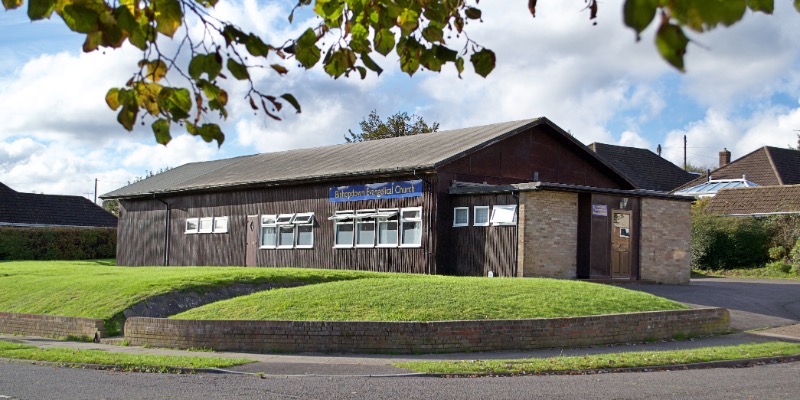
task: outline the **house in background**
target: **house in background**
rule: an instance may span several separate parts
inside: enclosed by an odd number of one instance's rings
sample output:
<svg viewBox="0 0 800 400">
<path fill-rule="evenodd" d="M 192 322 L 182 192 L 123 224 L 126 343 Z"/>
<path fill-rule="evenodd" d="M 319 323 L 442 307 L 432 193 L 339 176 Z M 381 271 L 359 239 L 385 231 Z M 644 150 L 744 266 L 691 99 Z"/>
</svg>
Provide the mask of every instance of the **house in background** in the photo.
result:
<svg viewBox="0 0 800 400">
<path fill-rule="evenodd" d="M 728 189 L 720 190 L 709 202 L 706 207 L 706 211 L 711 213 L 738 216 L 759 216 L 800 214 L 800 184 L 796 185 L 772 186 L 761 186 L 739 189 Z"/>
<path fill-rule="evenodd" d="M 667 160 L 647 149 L 598 143 L 593 143 L 587 146 L 601 158 L 627 177 L 638 189 L 669 192 L 695 179 L 697 175 L 685 171 Z"/>
<path fill-rule="evenodd" d="M 701 176 L 677 189 L 673 194 L 694 197 L 710 197 L 716 195 L 720 190 L 725 189 L 745 188 L 759 186 L 776 186 L 800 184 L 800 151 L 792 149 L 764 146 L 732 162 L 730 150 L 725 149 L 719 153 L 719 167 L 708 174 Z"/>
<path fill-rule="evenodd" d="M 117 217 L 82 196 L 50 195 L 18 192 L 0 182 L 0 226 L 29 227 L 98 227 L 117 228 Z"/>
<path fill-rule="evenodd" d="M 644 280 L 667 283 L 687 283 L 689 278 L 689 200 L 661 192 L 640 189 L 619 171 L 545 117 L 427 134 L 262 154 L 184 165 L 100 196 L 120 200 L 117 265 L 215 265 L 288 266 L 476 276 L 542 276 L 564 278 Z"/>
</svg>

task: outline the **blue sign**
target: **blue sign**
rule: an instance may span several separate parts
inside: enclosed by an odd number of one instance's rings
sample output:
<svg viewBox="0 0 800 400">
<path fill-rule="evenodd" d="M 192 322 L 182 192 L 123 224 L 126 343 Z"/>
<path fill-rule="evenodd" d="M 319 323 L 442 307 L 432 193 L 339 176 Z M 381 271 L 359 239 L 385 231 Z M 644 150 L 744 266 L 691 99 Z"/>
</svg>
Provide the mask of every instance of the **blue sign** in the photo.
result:
<svg viewBox="0 0 800 400">
<path fill-rule="evenodd" d="M 411 181 L 404 181 L 377 183 L 364 185 L 356 185 L 333 187 L 329 189 L 329 198 L 330 202 L 339 202 L 358 201 L 379 199 L 417 197 L 422 196 L 422 180 L 413 180 Z"/>
</svg>

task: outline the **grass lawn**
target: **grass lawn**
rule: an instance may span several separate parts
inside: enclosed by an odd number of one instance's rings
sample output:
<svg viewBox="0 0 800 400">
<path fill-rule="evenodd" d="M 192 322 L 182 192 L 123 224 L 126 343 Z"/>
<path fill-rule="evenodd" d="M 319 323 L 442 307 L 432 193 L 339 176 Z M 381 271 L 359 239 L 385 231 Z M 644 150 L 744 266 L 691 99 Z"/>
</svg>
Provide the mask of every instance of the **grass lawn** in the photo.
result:
<svg viewBox="0 0 800 400">
<path fill-rule="evenodd" d="M 379 276 L 374 273 L 351 271 L 275 268 L 211 267 L 116 267 L 112 260 L 100 261 L 42 261 L 0 262 L 0 311 L 109 319 L 134 304 L 153 296 L 170 292 L 194 290 L 205 291 L 215 287 L 240 283 L 297 282 L 314 283 Z"/>
<path fill-rule="evenodd" d="M 163 372 L 178 368 L 222 368 L 249 363 L 254 361 L 242 358 L 203 357 L 191 356 L 171 356 L 145 355 L 109 352 L 97 350 L 80 350 L 65 348 L 50 348 L 44 349 L 32 346 L 4 341 L 0 341 L 0 358 L 18 359 L 76 364 L 95 364 L 120 367 L 120 369 L 132 371 Z"/>
<path fill-rule="evenodd" d="M 758 344 L 747 344 L 732 346 L 709 347 L 689 350 L 628 352 L 608 354 L 567 357 L 538 358 L 514 360 L 458 361 L 454 362 L 438 361 L 427 361 L 398 363 L 394 366 L 419 372 L 449 374 L 527 374 L 579 370 L 610 369 L 638 367 L 647 367 L 754 358 L 796 355 L 800 354 L 800 343 L 767 342 Z"/>
<path fill-rule="evenodd" d="M 682 304 L 644 293 L 611 286 L 575 281 L 550 279 L 484 278 L 411 275 L 395 275 L 390 279 L 371 278 L 273 290 L 218 302 L 187 311 L 172 317 L 180 319 L 296 320 L 419 321 L 545 318 L 659 310 L 684 309 Z"/>
<path fill-rule="evenodd" d="M 766 279 L 781 279 L 800 280 L 800 276 L 792 273 L 784 273 L 768 267 L 762 267 L 760 268 L 748 268 L 724 270 L 712 270 L 696 269 L 692 270 L 692 278 L 717 277 L 730 277 L 743 278 Z"/>
</svg>

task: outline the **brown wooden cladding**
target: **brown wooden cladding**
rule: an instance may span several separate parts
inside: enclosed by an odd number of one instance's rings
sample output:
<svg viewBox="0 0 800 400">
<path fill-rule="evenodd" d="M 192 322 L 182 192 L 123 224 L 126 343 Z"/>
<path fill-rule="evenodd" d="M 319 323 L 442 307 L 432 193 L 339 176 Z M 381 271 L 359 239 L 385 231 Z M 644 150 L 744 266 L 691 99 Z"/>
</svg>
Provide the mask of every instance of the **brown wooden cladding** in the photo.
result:
<svg viewBox="0 0 800 400">
<path fill-rule="evenodd" d="M 466 276 L 486 276 L 491 270 L 495 276 L 513 277 L 517 275 L 517 226 L 473 226 L 473 218 L 474 206 L 513 205 L 517 205 L 517 201 L 512 194 L 493 194 L 485 195 L 458 196 L 452 199 L 452 207 L 470 207 L 470 226 L 462 227 L 452 227 L 452 209 L 448 210 L 450 223 L 446 258 L 450 259 L 448 269 L 452 274 Z"/>
<path fill-rule="evenodd" d="M 417 179 L 412 176 L 399 177 L 242 190 L 182 195 L 162 198 L 170 207 L 169 265 L 245 265 L 247 216 L 253 215 L 314 212 L 314 244 L 312 249 L 257 249 L 255 263 L 259 266 L 287 266 L 420 273 L 437 273 L 434 259 L 429 251 L 435 243 L 435 226 L 431 225 L 436 208 L 431 191 L 431 185 L 423 183 L 423 197 L 332 203 L 328 200 L 328 189 L 333 186 Z M 334 223 L 326 219 L 338 210 L 416 207 L 423 206 L 422 248 L 359 248 L 333 249 Z M 164 234 L 166 205 L 154 199 L 121 201 L 123 211 L 119 221 L 120 238 L 127 238 L 118 245 L 118 264 L 123 265 L 164 265 Z M 187 218 L 217 217 L 228 216 L 228 233 L 185 234 L 185 222 Z M 435 182 L 435 177 L 425 176 L 425 180 Z"/>
<path fill-rule="evenodd" d="M 631 211 L 631 249 L 630 253 L 631 279 L 639 279 L 639 252 L 640 218 L 640 198 L 629 197 L 624 207 L 621 203 L 625 197 L 600 194 L 592 194 L 590 203 L 581 202 L 579 206 L 589 208 L 579 211 L 579 215 L 588 214 L 591 218 L 588 242 L 582 242 L 588 238 L 579 233 L 579 248 L 585 246 L 589 248 L 590 256 L 589 260 L 590 278 L 611 278 L 611 239 L 613 210 L 626 210 Z M 594 215 L 591 208 L 594 205 L 605 206 L 607 210 L 607 216 Z"/>
</svg>

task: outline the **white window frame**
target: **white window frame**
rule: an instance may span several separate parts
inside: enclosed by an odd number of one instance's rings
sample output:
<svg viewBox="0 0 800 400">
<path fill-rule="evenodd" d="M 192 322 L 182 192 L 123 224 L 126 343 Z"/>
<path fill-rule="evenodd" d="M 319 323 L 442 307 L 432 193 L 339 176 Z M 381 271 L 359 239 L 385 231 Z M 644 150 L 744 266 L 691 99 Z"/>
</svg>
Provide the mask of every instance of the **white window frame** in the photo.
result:
<svg viewBox="0 0 800 400">
<path fill-rule="evenodd" d="M 399 219 L 399 209 L 394 208 L 392 209 L 378 209 L 378 213 L 376 227 L 376 247 L 381 248 L 394 248 L 398 247 L 399 243 L 400 222 Z M 387 226 L 391 223 L 395 224 L 394 234 L 395 233 L 394 237 L 395 243 L 380 243 L 381 231 L 382 226 Z M 394 217 L 396 219 L 390 219 Z"/>
<path fill-rule="evenodd" d="M 453 220 L 453 227 L 464 227 L 469 226 L 469 207 L 454 207 Z M 465 217 L 467 221 L 459 223 L 458 220 L 459 212 L 462 212 Z"/>
<path fill-rule="evenodd" d="M 490 218 L 490 222 L 492 226 L 507 226 L 516 225 L 517 221 L 517 209 L 516 205 L 494 205 L 492 208 L 492 212 Z M 509 221 L 502 219 L 500 214 L 497 210 L 507 210 L 513 213 L 512 219 L 513 220 Z"/>
<path fill-rule="evenodd" d="M 421 206 L 419 207 L 400 208 L 400 213 L 398 229 L 399 243 L 399 247 L 404 248 L 417 248 L 422 246 L 423 226 L 422 219 L 423 211 Z M 419 243 L 405 243 L 403 240 L 403 225 L 406 223 L 419 223 Z M 406 217 L 405 213 L 418 212 L 419 217 Z"/>
<path fill-rule="evenodd" d="M 297 213 L 294 218 L 293 222 L 295 226 L 295 248 L 313 248 L 314 242 L 314 212 L 308 212 L 306 213 Z M 300 231 L 301 227 L 310 227 L 311 231 L 311 240 L 310 244 L 299 244 L 300 236 Z"/>
<path fill-rule="evenodd" d="M 336 211 L 334 215 L 328 219 L 334 221 L 334 248 L 353 248 L 355 239 L 355 227 L 354 222 L 355 212 L 352 210 L 344 210 L 340 211 Z M 350 244 L 341 244 L 337 242 L 340 227 L 345 225 L 350 225 L 352 228 L 352 238 Z"/>
<path fill-rule="evenodd" d="M 228 231 L 228 218 L 229 217 L 226 216 L 222 217 L 214 217 L 213 222 L 213 233 L 227 233 Z M 219 223 L 221 226 L 217 227 Z"/>
<path fill-rule="evenodd" d="M 295 229 L 295 224 L 276 224 L 277 229 L 276 230 L 276 243 L 278 249 L 290 249 L 294 248 L 296 238 Z M 282 233 L 284 229 L 291 229 L 291 238 L 287 245 L 281 241 Z"/>
<path fill-rule="evenodd" d="M 370 248 L 374 247 L 377 239 L 377 225 L 375 219 L 377 214 L 375 209 L 356 210 L 354 222 L 354 246 L 358 248 Z M 371 225 L 373 238 L 371 243 L 365 244 L 359 244 L 359 235 L 363 225 Z"/>
<path fill-rule="evenodd" d="M 289 213 L 287 214 L 279 214 L 276 219 L 276 225 L 285 225 L 292 224 L 292 222 L 296 214 L 294 213 Z"/>
<path fill-rule="evenodd" d="M 185 234 L 196 234 L 198 233 L 199 225 L 199 218 L 187 218 L 185 224 Z M 194 228 L 190 230 L 189 226 L 190 222 L 194 224 Z"/>
<path fill-rule="evenodd" d="M 265 249 L 273 249 L 277 247 L 277 237 L 278 231 L 276 221 L 278 216 L 274 214 L 267 214 L 261 216 L 261 226 L 259 240 L 260 248 Z M 275 240 L 270 244 L 264 244 L 264 228 L 270 228 L 274 229 L 274 234 Z"/>
<path fill-rule="evenodd" d="M 199 218 L 198 229 L 198 233 L 212 233 L 213 231 L 213 217 L 202 217 L 204 218 Z"/>
<path fill-rule="evenodd" d="M 473 226 L 490 226 L 490 216 L 491 218 L 490 206 L 473 206 Z M 478 216 L 479 212 L 484 213 L 485 211 L 485 222 L 479 223 L 478 220 Z"/>
</svg>

